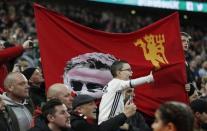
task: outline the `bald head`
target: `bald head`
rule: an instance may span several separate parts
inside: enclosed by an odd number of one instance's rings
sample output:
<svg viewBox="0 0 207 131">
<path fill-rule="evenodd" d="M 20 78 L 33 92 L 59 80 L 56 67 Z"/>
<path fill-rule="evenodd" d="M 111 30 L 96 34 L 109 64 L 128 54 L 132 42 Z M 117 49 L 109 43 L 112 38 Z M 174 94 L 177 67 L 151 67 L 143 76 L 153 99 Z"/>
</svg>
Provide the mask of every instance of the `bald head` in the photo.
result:
<svg viewBox="0 0 207 131">
<path fill-rule="evenodd" d="M 12 72 L 10 73 L 6 76 L 6 77 L 4 81 L 4 88 L 7 89 L 16 82 L 19 77 L 22 77 L 26 79 L 26 78 L 22 73 L 18 72 Z"/>
<path fill-rule="evenodd" d="M 52 85 L 51 85 L 48 90 L 47 95 L 47 99 L 57 98 L 59 94 L 60 92 L 61 94 L 62 90 L 69 90 L 67 86 L 67 85 L 60 83 L 56 83 Z"/>
<path fill-rule="evenodd" d="M 4 86 L 6 90 L 8 97 L 9 97 L 13 100 L 17 102 L 21 102 L 26 98 L 29 96 L 29 88 L 28 81 L 24 75 L 22 73 L 18 72 L 13 72 L 9 73 L 6 77 L 4 82 Z"/>
<path fill-rule="evenodd" d="M 67 85 L 60 83 L 56 83 L 52 85 L 51 85 L 48 90 L 47 95 L 47 100 L 49 100 L 55 98 L 59 99 L 62 102 L 66 105 L 68 109 L 71 109 L 72 108 L 72 104 L 73 98 L 71 95 L 71 89 L 70 91 L 68 87 L 67 86 Z"/>
</svg>

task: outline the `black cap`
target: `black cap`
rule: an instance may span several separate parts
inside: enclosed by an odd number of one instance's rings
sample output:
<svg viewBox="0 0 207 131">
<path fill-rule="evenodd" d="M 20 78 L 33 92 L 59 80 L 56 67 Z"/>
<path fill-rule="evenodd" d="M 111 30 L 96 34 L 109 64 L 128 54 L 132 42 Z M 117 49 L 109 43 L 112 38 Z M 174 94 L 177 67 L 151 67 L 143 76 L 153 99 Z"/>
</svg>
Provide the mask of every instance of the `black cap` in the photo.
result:
<svg viewBox="0 0 207 131">
<path fill-rule="evenodd" d="M 25 69 L 22 73 L 27 79 L 28 81 L 30 79 L 34 72 L 37 68 L 29 68 Z"/>
<path fill-rule="evenodd" d="M 73 110 L 77 107 L 84 104 L 94 101 L 96 99 L 94 97 L 87 95 L 79 95 L 75 97 L 72 103 Z"/>
</svg>

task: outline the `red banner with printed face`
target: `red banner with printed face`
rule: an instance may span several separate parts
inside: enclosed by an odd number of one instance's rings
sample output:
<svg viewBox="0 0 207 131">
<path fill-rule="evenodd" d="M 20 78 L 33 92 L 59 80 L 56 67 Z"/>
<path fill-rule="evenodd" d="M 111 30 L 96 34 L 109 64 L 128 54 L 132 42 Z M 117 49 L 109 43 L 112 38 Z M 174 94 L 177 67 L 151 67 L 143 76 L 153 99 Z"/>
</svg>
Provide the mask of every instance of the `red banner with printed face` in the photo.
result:
<svg viewBox="0 0 207 131">
<path fill-rule="evenodd" d="M 68 60 L 81 54 L 97 52 L 114 55 L 116 58 L 128 61 L 132 67 L 133 73 L 133 78 L 144 76 L 149 74 L 151 70 L 154 70 L 155 83 L 150 84 L 146 84 L 137 88 L 136 89 L 135 103 L 138 107 L 138 109 L 150 115 L 153 115 L 156 108 L 158 108 L 160 104 L 166 101 L 178 101 L 186 103 L 188 102 L 187 96 L 184 87 L 186 80 L 184 56 L 181 43 L 179 27 L 179 16 L 177 12 L 160 20 L 138 31 L 130 33 L 108 33 L 92 29 L 73 22 L 64 16 L 48 9 L 36 4 L 34 5 L 36 25 L 40 49 L 42 65 L 47 88 L 52 84 L 58 82 L 63 82 L 63 76 L 65 67 Z"/>
</svg>

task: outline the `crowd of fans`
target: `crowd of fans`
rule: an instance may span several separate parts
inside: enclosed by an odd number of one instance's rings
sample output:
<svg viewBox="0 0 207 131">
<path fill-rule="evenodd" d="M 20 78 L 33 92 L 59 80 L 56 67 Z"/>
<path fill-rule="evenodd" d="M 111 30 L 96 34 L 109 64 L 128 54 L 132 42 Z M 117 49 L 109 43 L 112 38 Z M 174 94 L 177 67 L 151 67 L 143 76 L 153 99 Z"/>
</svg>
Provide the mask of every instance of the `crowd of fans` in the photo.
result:
<svg viewBox="0 0 207 131">
<path fill-rule="evenodd" d="M 126 120 L 135 114 L 134 109 L 135 109 L 134 105 L 127 105 L 122 114 L 115 117 L 98 126 L 91 119 L 94 115 L 94 111 L 97 108 L 93 99 L 89 96 L 79 96 L 84 98 L 85 101 L 81 101 L 78 97 L 73 98 L 73 94 L 66 85 L 59 83 L 51 86 L 46 95 L 44 89 L 44 80 L 41 73 L 41 59 L 39 53 L 38 43 L 35 25 L 35 21 L 32 2 L 28 1 L 14 1 L 0 1 L 0 46 L 4 47 L 0 51 L 5 48 L 9 48 L 18 46 L 19 50 L 15 55 L 15 58 L 12 57 L 7 60 L 0 58 L 0 66 L 6 66 L 9 72 L 14 72 L 16 73 L 9 73 L 5 78 L 4 87 L 7 94 L 4 93 L 0 99 L 0 126 L 6 125 L 3 121 L 8 118 L 3 114 L 2 116 L 2 110 L 4 110 L 4 104 L 2 104 L 2 99 L 8 102 L 5 104 L 15 105 L 17 109 L 13 113 L 18 113 L 17 118 L 12 118 L 11 121 L 19 122 L 19 126 L 12 125 L 11 127 L 0 127 L 6 131 L 13 131 L 17 129 L 20 131 L 25 131 L 32 126 L 32 115 L 33 109 L 27 96 L 30 94 L 35 107 L 43 107 L 42 111 L 43 115 L 34 120 L 35 127 L 30 131 L 34 131 L 39 129 L 46 130 L 50 129 L 51 130 L 56 129 L 54 123 L 59 126 L 65 128 L 63 130 L 71 126 L 70 123 L 79 130 L 81 130 L 85 128 L 97 130 L 114 130 L 119 131 L 118 127 L 125 123 Z M 158 109 L 155 115 L 156 120 L 151 128 L 156 129 L 159 124 L 158 121 L 163 121 L 167 129 L 172 122 L 175 129 L 184 129 L 176 122 L 175 118 L 171 121 L 165 114 L 172 115 L 173 110 L 179 112 L 183 119 L 177 119 L 178 122 L 186 121 L 186 125 L 190 127 L 194 120 L 192 118 L 191 114 L 194 113 L 196 118 L 195 120 L 198 124 L 196 128 L 202 128 L 206 129 L 206 119 L 200 115 L 207 113 L 207 102 L 203 100 L 198 100 L 194 102 L 194 100 L 201 96 L 203 99 L 207 100 L 207 28 L 203 26 L 191 25 L 185 25 L 181 20 L 181 30 L 189 33 L 190 45 L 189 49 L 185 54 L 187 62 L 193 78 L 193 88 L 186 89 L 193 102 L 190 105 L 194 112 L 189 111 L 188 107 L 179 103 L 167 103 Z M 108 32 L 122 33 L 135 31 L 154 22 L 157 19 L 153 16 L 141 15 L 130 13 L 123 14 L 118 11 L 110 11 L 110 9 L 100 7 L 99 9 L 92 4 L 88 6 L 78 4 L 74 2 L 74 4 L 62 4 L 42 2 L 47 8 L 60 12 L 69 18 L 74 21 L 92 28 Z M 136 131 L 141 130 L 150 130 L 148 126 L 144 123 L 143 128 L 133 127 L 132 125 L 122 128 L 126 130 Z M 22 82 L 22 88 L 24 88 L 24 93 L 21 93 L 13 89 L 14 83 L 16 83 L 15 87 L 18 86 L 18 82 Z M 91 127 L 82 121 L 80 123 L 76 123 L 77 119 L 85 120 L 94 126 Z M 23 100 L 25 104 L 18 104 L 11 101 L 12 97 L 17 101 Z M 56 118 L 55 114 L 61 115 L 61 110 L 63 119 L 62 124 L 57 121 L 62 118 Z M 44 125 L 37 126 L 44 118 L 48 127 Z M 89 114 L 84 110 L 90 106 L 92 111 Z M 72 122 L 68 121 L 70 115 L 66 112 L 72 112 Z M 31 88 L 28 92 L 28 85 L 25 80 L 27 79 Z M 33 45 L 30 49 L 29 44 L 30 40 L 33 41 Z M 25 111 L 23 112 L 18 109 L 18 107 L 22 107 Z M 185 109 L 189 115 L 183 114 L 182 113 Z M 168 107 L 172 112 L 164 111 Z M 115 124 L 113 126 L 109 126 L 111 122 Z M 25 113 L 25 120 L 24 118 L 21 113 Z M 40 110 L 34 111 L 41 114 Z M 82 128 L 79 124 L 84 125 Z M 50 99 L 52 101 L 45 102 Z M 65 107 L 61 105 L 65 103 Z M 16 120 L 19 118 L 23 118 L 23 119 Z M 191 130 L 186 128 L 186 131 Z M 98 9 L 95 12 L 94 9 Z M 182 108 L 184 110 L 178 110 Z M 15 72 L 20 71 L 21 73 Z"/>
</svg>

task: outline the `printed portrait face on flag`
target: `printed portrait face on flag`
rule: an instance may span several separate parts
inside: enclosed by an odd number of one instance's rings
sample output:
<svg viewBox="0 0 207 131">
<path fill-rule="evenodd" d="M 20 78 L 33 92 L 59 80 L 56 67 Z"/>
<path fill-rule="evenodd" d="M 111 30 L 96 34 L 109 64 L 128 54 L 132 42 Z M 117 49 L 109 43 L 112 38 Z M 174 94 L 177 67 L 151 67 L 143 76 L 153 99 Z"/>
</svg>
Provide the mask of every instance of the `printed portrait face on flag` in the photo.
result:
<svg viewBox="0 0 207 131">
<path fill-rule="evenodd" d="M 93 52 L 95 53 L 88 53 L 80 55 L 69 60 L 66 65 L 64 71 L 63 79 L 65 84 L 74 91 L 78 94 L 86 94 L 96 98 L 101 98 L 102 94 L 102 90 L 105 85 L 112 79 L 112 76 L 110 72 L 110 67 L 112 64 L 116 59 L 113 55 L 101 53 Z"/>
</svg>

